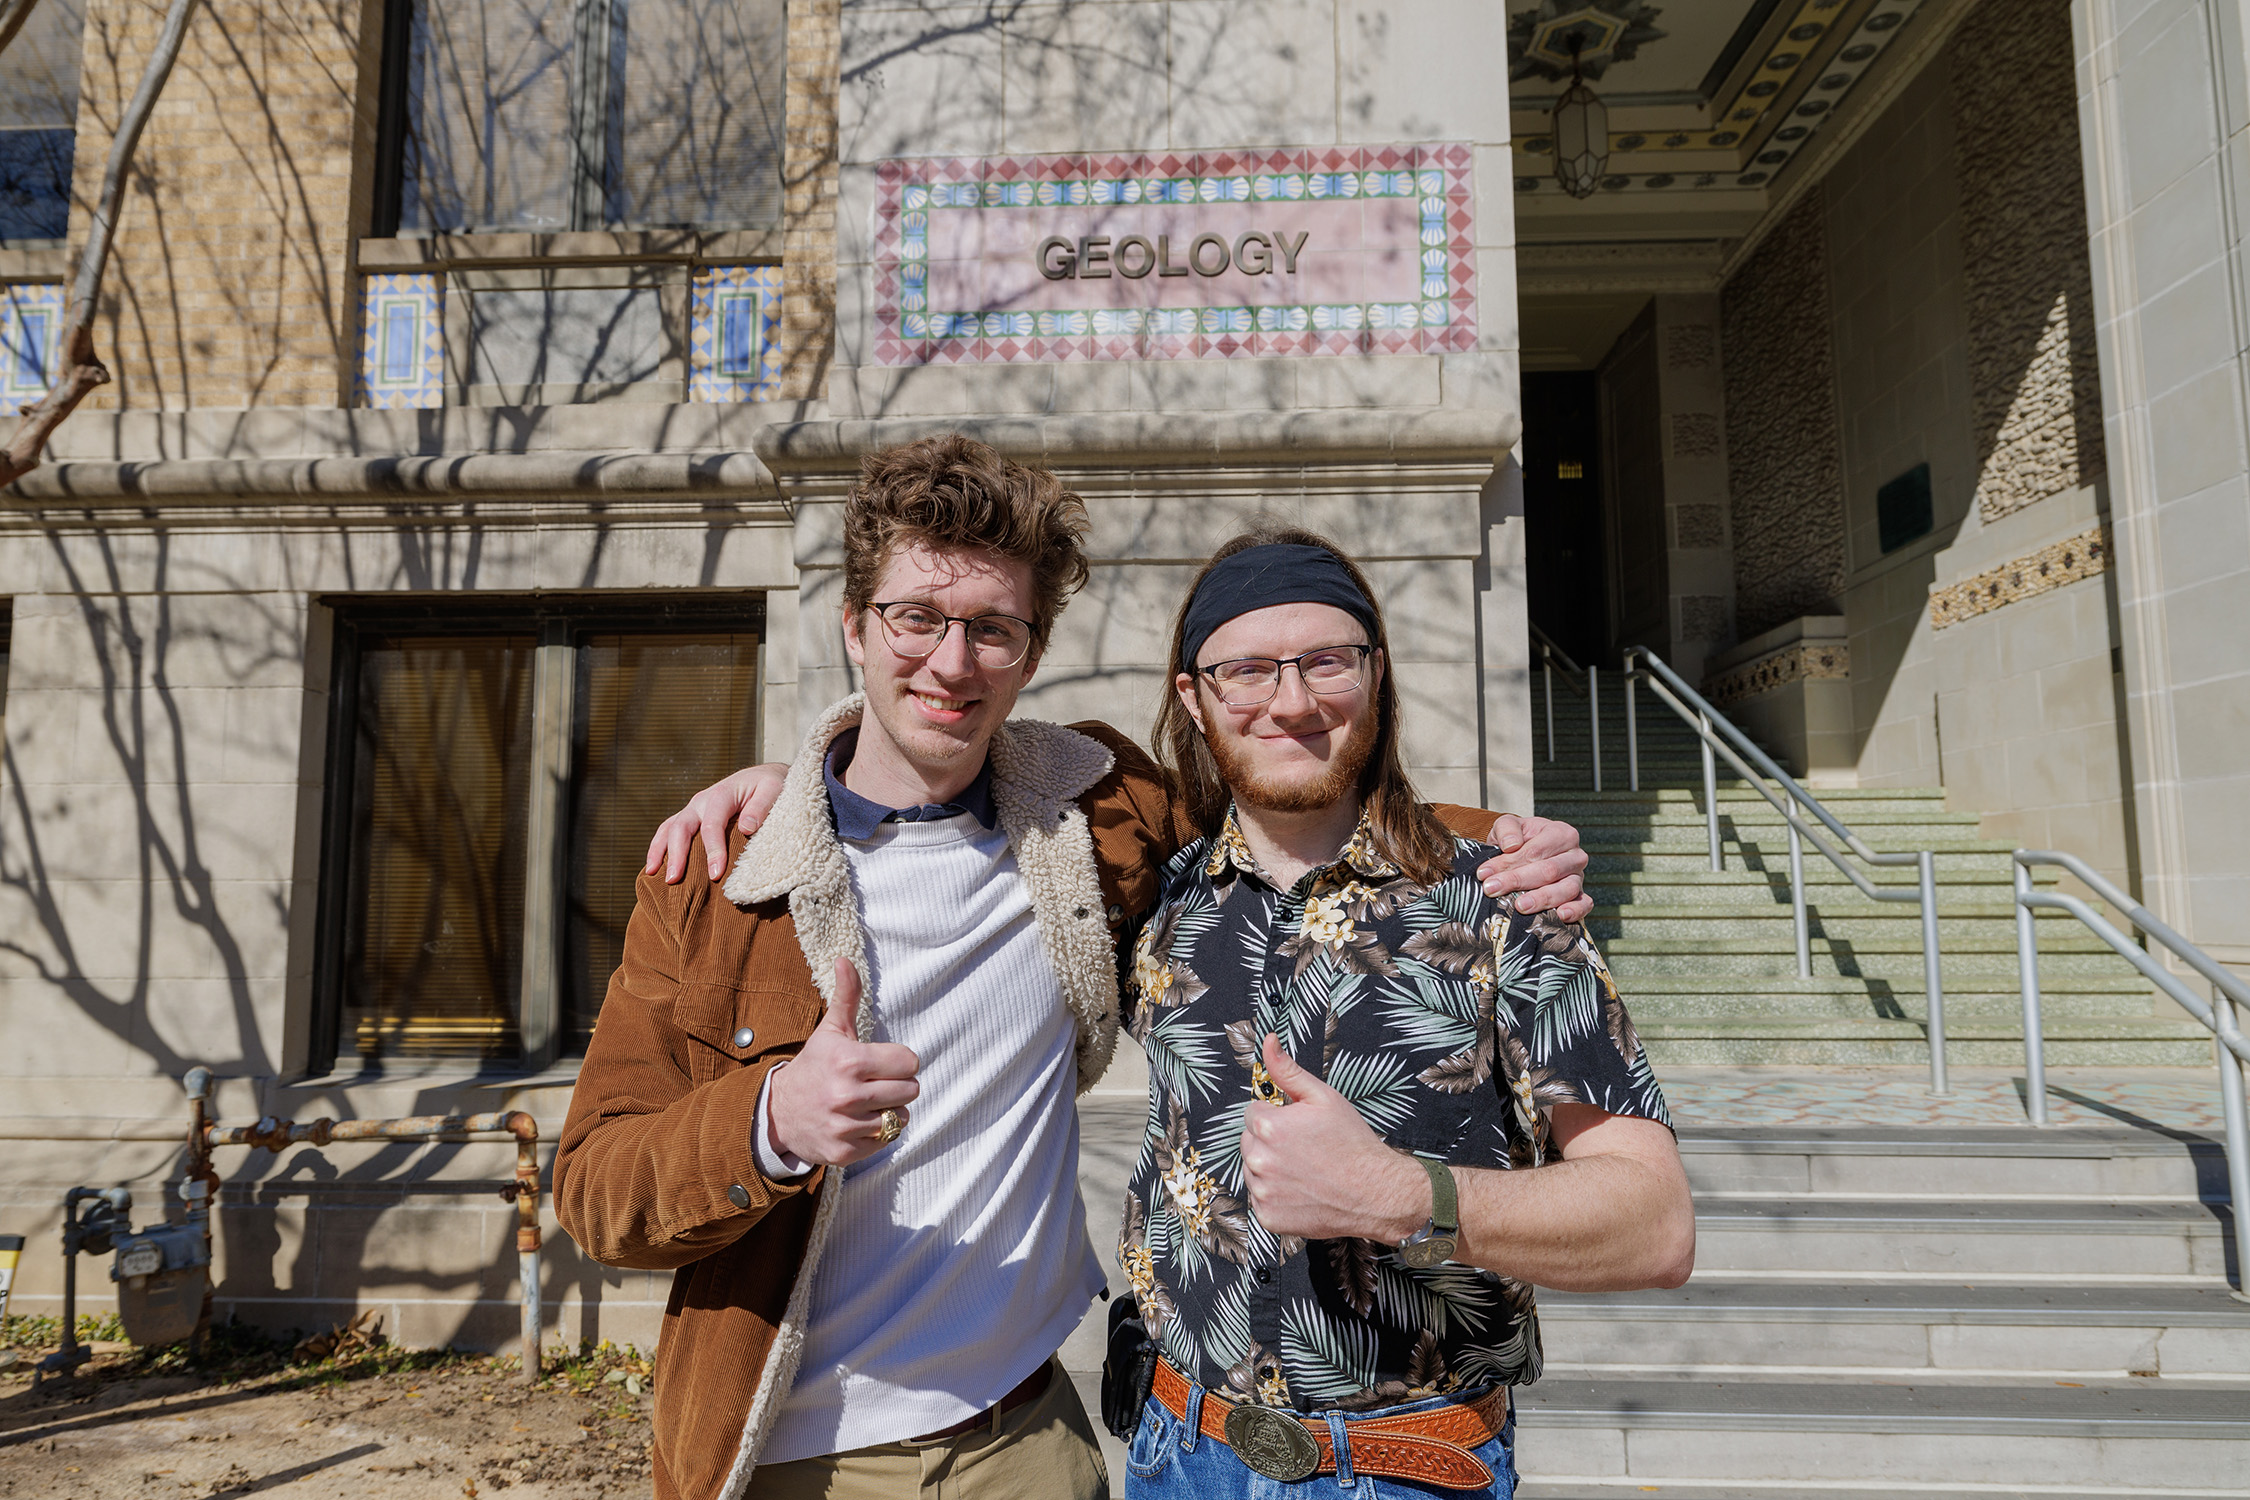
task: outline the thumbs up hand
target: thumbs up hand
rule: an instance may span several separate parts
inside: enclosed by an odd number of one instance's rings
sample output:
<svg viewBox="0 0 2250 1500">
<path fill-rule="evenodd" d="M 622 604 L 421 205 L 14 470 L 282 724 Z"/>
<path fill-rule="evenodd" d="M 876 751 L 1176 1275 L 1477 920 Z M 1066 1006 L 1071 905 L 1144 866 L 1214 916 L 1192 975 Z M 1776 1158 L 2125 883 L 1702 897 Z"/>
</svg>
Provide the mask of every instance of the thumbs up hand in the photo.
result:
<svg viewBox="0 0 2250 1500">
<path fill-rule="evenodd" d="M 1259 1222 L 1273 1235 L 1307 1239 L 1366 1238 L 1394 1244 L 1420 1229 L 1428 1216 L 1430 1192 L 1425 1172 L 1377 1135 L 1349 1100 L 1295 1062 L 1270 1033 L 1262 1044 L 1265 1070 L 1287 1100 L 1286 1107 L 1253 1100 L 1246 1108 L 1241 1150 L 1250 1205 Z"/>
<path fill-rule="evenodd" d="M 855 1029 L 862 983 L 850 962 L 837 960 L 833 996 L 822 1019 L 796 1057 L 771 1075 L 767 1100 L 770 1143 L 781 1151 L 820 1165 L 846 1165 L 866 1158 L 887 1144 L 882 1135 L 884 1112 L 893 1111 L 903 1128 L 909 1105 L 918 1097 L 918 1055 L 903 1045 L 861 1042 Z"/>
</svg>

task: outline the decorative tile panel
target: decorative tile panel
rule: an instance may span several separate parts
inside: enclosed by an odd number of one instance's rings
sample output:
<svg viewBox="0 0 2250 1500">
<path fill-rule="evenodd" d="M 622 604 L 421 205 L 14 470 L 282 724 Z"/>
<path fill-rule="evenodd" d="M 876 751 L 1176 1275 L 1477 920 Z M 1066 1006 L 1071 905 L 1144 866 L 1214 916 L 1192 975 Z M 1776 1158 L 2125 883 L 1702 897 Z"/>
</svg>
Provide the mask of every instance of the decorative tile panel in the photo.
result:
<svg viewBox="0 0 2250 1500">
<path fill-rule="evenodd" d="M 2002 607 L 2104 573 L 2111 564 L 2112 550 L 2106 528 L 2097 527 L 1952 585 L 1931 590 L 1929 610 L 1933 628 L 1941 629 Z"/>
<path fill-rule="evenodd" d="M 17 415 L 43 398 L 58 378 L 61 358 L 60 341 L 66 293 L 61 285 L 0 285 L 0 415 Z"/>
<path fill-rule="evenodd" d="M 360 406 L 385 409 L 434 408 L 444 404 L 444 323 L 441 278 L 433 273 L 398 273 L 364 277 L 362 300 L 362 354 L 354 396 Z"/>
<path fill-rule="evenodd" d="M 691 283 L 690 398 L 696 402 L 727 403 L 777 399 L 783 370 L 780 331 L 782 272 L 779 266 L 717 266 L 698 268 Z"/>
<path fill-rule="evenodd" d="M 1705 695 L 1714 706 L 1722 708 L 1800 680 L 1848 679 L 1850 663 L 1848 644 L 1795 643 L 1714 675 L 1705 685 Z"/>
<path fill-rule="evenodd" d="M 1441 145 L 1100 156 L 1082 155 L 892 160 L 879 164 L 874 253 L 875 361 L 887 365 L 1419 353 L 1473 349 L 1477 338 L 1470 149 Z"/>
</svg>

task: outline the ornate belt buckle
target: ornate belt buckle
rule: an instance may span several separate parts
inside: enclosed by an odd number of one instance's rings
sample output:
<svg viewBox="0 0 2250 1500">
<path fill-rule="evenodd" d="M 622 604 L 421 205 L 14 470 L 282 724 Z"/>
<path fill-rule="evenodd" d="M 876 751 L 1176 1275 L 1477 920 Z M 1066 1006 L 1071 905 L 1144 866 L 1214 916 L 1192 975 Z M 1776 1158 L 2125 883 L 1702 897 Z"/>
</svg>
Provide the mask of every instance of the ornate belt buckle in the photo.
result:
<svg viewBox="0 0 2250 1500">
<path fill-rule="evenodd" d="M 1312 1475 L 1319 1467 L 1319 1448 L 1300 1422 L 1284 1411 L 1240 1403 L 1232 1407 L 1225 1420 L 1225 1441 L 1248 1466 L 1265 1477 L 1291 1483 Z"/>
</svg>

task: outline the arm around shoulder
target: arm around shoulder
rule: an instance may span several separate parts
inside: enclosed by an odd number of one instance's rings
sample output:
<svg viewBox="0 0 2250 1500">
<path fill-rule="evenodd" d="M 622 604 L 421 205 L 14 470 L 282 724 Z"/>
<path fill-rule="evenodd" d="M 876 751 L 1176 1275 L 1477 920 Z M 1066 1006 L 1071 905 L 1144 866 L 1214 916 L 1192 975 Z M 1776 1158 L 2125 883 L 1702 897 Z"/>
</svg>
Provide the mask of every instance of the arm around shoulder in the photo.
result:
<svg viewBox="0 0 2250 1500">
<path fill-rule="evenodd" d="M 749 1232 L 778 1200 L 816 1185 L 820 1175 L 777 1181 L 761 1172 L 753 1141 L 759 1092 L 780 1057 L 741 1066 L 719 1057 L 698 1082 L 697 1040 L 681 1026 L 679 962 L 682 931 L 717 888 L 692 881 L 676 887 L 643 873 L 620 967 L 613 977 L 571 1101 L 554 1168 L 555 1209 L 564 1229 L 596 1262 L 640 1269 L 670 1269 L 701 1259 Z"/>
</svg>

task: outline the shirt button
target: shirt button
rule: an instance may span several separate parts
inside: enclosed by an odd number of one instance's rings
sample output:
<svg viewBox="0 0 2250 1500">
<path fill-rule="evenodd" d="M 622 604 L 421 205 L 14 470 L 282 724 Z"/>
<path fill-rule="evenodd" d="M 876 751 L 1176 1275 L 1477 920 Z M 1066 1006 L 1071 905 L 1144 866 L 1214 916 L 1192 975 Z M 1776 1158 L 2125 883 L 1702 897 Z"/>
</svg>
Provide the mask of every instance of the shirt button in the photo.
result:
<svg viewBox="0 0 2250 1500">
<path fill-rule="evenodd" d="M 1260 1285 L 1271 1284 L 1272 1274 L 1268 1268 L 1262 1266 L 1257 1268 L 1254 1273 L 1255 1279 Z"/>
<path fill-rule="evenodd" d="M 738 1183 L 730 1186 L 727 1192 L 728 1200 L 738 1209 L 747 1209 L 750 1204 L 750 1194 L 744 1186 Z"/>
<path fill-rule="evenodd" d="M 754 1032 L 752 1028 L 746 1026 L 735 1030 L 732 1039 L 733 1046 L 738 1049 L 748 1048 L 754 1042 Z"/>
<path fill-rule="evenodd" d="M 1124 916 L 1123 908 L 1119 905 L 1111 905 L 1108 909 L 1107 915 L 1110 922 L 1115 923 L 1121 921 Z"/>
</svg>

